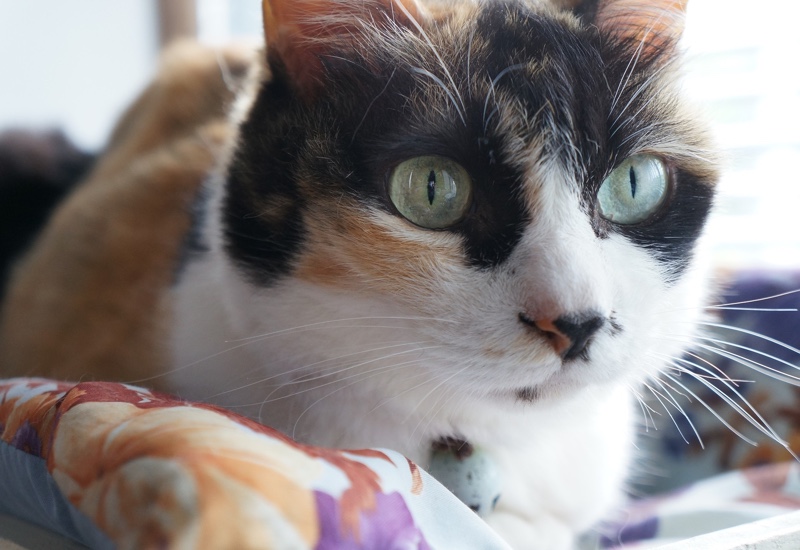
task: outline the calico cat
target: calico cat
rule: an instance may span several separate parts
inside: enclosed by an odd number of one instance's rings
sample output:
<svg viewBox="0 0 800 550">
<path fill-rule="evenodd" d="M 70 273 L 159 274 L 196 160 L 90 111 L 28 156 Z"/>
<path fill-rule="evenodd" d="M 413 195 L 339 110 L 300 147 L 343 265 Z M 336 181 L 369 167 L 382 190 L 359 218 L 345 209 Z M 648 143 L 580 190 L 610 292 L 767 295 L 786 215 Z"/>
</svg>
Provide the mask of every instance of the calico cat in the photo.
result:
<svg viewBox="0 0 800 550">
<path fill-rule="evenodd" d="M 3 311 L 0 344 L 3 373 L 126 380 L 229 406 L 310 444 L 340 447 L 390 447 L 427 466 L 432 447 L 446 438 L 467 443 L 490 457 L 505 478 L 499 502 L 486 519 L 514 548 L 564 549 L 617 504 L 631 459 L 638 385 L 659 373 L 691 340 L 706 296 L 702 260 L 694 251 L 713 199 L 717 173 L 704 128 L 678 95 L 683 0 L 576 0 L 570 1 L 264 0 L 265 52 L 231 49 L 215 53 L 186 46 L 168 56 L 155 82 L 125 116 L 92 174 L 58 211 L 14 276 Z"/>
</svg>

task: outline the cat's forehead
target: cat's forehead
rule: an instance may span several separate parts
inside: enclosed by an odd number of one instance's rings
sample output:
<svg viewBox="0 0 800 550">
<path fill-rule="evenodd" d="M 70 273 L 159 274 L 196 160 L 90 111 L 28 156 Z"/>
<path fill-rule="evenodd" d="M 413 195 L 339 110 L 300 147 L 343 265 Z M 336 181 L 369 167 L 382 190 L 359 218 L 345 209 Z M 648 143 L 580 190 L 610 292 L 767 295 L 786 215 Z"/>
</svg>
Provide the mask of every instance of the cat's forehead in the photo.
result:
<svg viewBox="0 0 800 550">
<path fill-rule="evenodd" d="M 624 157 L 641 148 L 645 138 L 667 128 L 667 124 L 640 132 L 637 140 L 623 138 L 639 128 L 629 128 L 630 132 L 620 132 L 616 127 L 638 121 L 644 124 L 672 93 L 670 63 L 643 57 L 638 50 L 623 47 L 592 25 L 583 24 L 570 13 L 558 11 L 549 4 L 508 2 L 452 3 L 418 29 L 372 33 L 366 43 L 366 54 L 333 54 L 327 61 L 333 87 L 347 91 L 328 95 L 338 112 L 361 111 L 364 104 L 378 106 L 383 129 L 390 129 L 391 112 L 403 112 L 402 127 L 418 134 L 421 142 L 440 125 L 443 141 L 451 140 L 462 131 L 450 127 L 454 121 L 483 134 L 503 135 L 507 150 L 530 149 L 533 141 L 538 152 L 561 156 L 569 169 L 604 171 L 608 166 L 591 166 L 594 152 L 603 157 Z M 663 132 L 648 145 L 674 138 Z M 518 155 L 507 155 L 507 162 L 521 161 Z M 637 113 L 634 121 L 623 115 Z M 370 112 L 360 122 L 369 123 Z"/>
</svg>

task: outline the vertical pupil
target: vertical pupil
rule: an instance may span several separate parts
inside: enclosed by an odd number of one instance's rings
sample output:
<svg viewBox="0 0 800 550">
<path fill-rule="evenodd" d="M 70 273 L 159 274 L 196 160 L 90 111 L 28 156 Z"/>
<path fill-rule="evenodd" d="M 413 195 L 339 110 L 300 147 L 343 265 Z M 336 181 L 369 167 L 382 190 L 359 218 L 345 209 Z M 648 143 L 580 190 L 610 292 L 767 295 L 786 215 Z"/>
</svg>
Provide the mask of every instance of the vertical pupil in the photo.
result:
<svg viewBox="0 0 800 550">
<path fill-rule="evenodd" d="M 430 205 L 432 205 L 435 197 L 436 174 L 434 170 L 431 170 L 428 176 L 427 189 L 427 195 Z"/>
<path fill-rule="evenodd" d="M 629 170 L 629 175 L 631 190 L 631 198 L 635 198 L 637 186 L 636 174 L 634 169 L 632 165 Z"/>
</svg>

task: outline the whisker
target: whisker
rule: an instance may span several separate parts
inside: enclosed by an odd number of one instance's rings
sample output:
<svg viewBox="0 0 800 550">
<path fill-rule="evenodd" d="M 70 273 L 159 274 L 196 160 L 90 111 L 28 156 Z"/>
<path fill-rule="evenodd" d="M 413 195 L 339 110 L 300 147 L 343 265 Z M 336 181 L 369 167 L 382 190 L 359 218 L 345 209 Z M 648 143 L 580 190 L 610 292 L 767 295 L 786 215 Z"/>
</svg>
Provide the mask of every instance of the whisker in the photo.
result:
<svg viewBox="0 0 800 550">
<path fill-rule="evenodd" d="M 382 401 L 370 410 L 367 414 L 371 413 L 390 402 L 426 384 L 430 383 L 429 378 L 421 383 L 406 389 Z"/>
<path fill-rule="evenodd" d="M 709 366 L 713 370 L 719 373 L 720 377 L 738 387 L 738 383 L 742 383 L 753 382 L 748 380 L 734 380 L 726 373 L 716 365 L 712 362 L 707 359 L 700 356 L 691 352 L 685 352 L 685 354 L 696 359 Z M 698 334 L 695 338 L 701 338 Z M 712 375 L 716 378 L 718 376 Z"/>
<path fill-rule="evenodd" d="M 438 418 L 443 408 L 455 397 L 459 395 L 456 391 L 450 393 L 450 394 L 435 410 L 431 410 L 427 415 L 428 420 L 425 424 L 420 433 L 420 437 L 423 437 L 424 433 L 428 431 L 434 419 Z M 419 426 L 419 422 L 410 436 L 413 437 L 414 434 Z M 441 398 L 441 394 L 435 403 L 434 401 L 434 407 Z"/>
<path fill-rule="evenodd" d="M 472 48 L 475 34 L 477 27 L 473 26 L 468 43 L 466 61 L 466 81 L 468 86 L 468 90 L 471 92 L 472 89 L 471 84 L 471 60 Z M 472 95 L 470 92 L 470 98 Z"/>
<path fill-rule="evenodd" d="M 660 416 L 660 414 L 647 404 L 646 401 L 640 392 L 635 389 L 632 385 L 628 385 L 628 388 L 637 400 L 642 410 L 644 422 L 645 422 L 645 431 L 649 433 L 648 415 L 652 423 L 654 430 L 657 430 L 657 423 L 652 415 L 655 414 Z M 646 382 L 641 384 L 647 386 Z"/>
<path fill-rule="evenodd" d="M 292 393 L 273 398 L 271 397 L 278 392 L 292 383 L 280 384 L 267 395 L 260 403 L 264 404 L 285 399 L 292 397 L 346 380 L 351 379 L 369 373 L 377 373 L 393 369 L 399 366 L 404 366 L 410 364 L 421 362 L 422 358 L 415 359 L 381 367 L 372 368 L 366 371 L 360 372 L 343 377 L 338 377 L 328 382 L 311 387 L 296 391 Z M 257 404 L 256 402 L 249 405 Z"/>
<path fill-rule="evenodd" d="M 178 367 L 173 368 L 152 376 L 134 380 L 127 381 L 127 383 L 136 384 L 153 380 L 173 374 L 223 355 L 230 352 L 270 338 L 291 333 L 294 334 L 331 328 L 336 329 L 350 329 L 354 328 L 375 329 L 410 330 L 417 330 L 413 327 L 373 325 L 343 325 L 330 327 L 324 326 L 332 323 L 346 321 L 346 319 L 340 320 L 324 321 L 302 326 L 279 330 L 269 333 L 232 340 L 226 340 L 225 343 L 229 343 L 242 342 L 237 344 Z M 360 319 L 370 319 L 368 316 Z"/>
<path fill-rule="evenodd" d="M 309 373 L 313 377 L 309 378 L 304 378 L 282 384 L 281 387 L 284 387 L 288 385 L 305 383 L 335 375 L 344 372 L 364 366 L 368 364 L 411 353 L 417 353 L 432 349 L 442 348 L 444 346 L 438 345 L 430 346 L 412 349 L 383 356 L 345 367 L 341 368 L 332 372 L 327 372 L 323 374 Z"/>
<path fill-rule="evenodd" d="M 721 308 L 731 306 L 735 306 L 764 301 L 798 293 L 800 293 L 800 289 L 797 289 L 785 292 L 761 298 L 742 301 L 719 304 L 712 306 L 708 306 L 707 309 L 710 308 L 714 309 L 717 308 Z M 760 310 L 754 310 L 757 311 L 762 311 Z"/>
<path fill-rule="evenodd" d="M 315 401 L 304 410 L 297 418 L 292 430 L 292 438 L 295 439 L 295 434 L 299 423 L 304 415 L 316 405 L 322 401 L 341 391 L 375 376 L 381 375 L 386 370 L 420 362 L 421 360 L 419 359 L 393 365 L 390 367 L 375 369 L 366 373 L 361 373 L 340 379 L 336 381 L 342 381 L 365 374 L 368 375 L 336 389 Z M 325 385 L 314 388 L 315 390 Z"/>
<path fill-rule="evenodd" d="M 431 394 L 449 381 L 456 376 L 460 374 L 470 366 L 466 365 L 450 375 L 443 380 L 422 397 L 419 400 L 413 408 L 409 412 L 407 416 L 402 422 L 407 422 L 413 415 L 420 406 Z M 412 437 L 418 428 L 422 420 L 421 418 L 412 432 Z"/>
<path fill-rule="evenodd" d="M 634 53 L 629 60 L 618 85 L 617 89 L 614 94 L 609 112 L 613 112 L 618 102 L 622 95 L 623 90 L 627 87 L 628 83 L 634 72 L 645 46 L 649 32 L 645 32 L 643 37 Z"/>
<path fill-rule="evenodd" d="M 374 97 L 365 110 L 364 114 L 359 123 L 356 127 L 353 133 L 350 144 L 352 146 L 356 136 L 359 130 L 363 124 L 366 119 L 369 112 L 378 99 L 385 93 L 389 86 L 396 73 L 397 69 L 395 66 L 390 76 L 382 90 Z"/>
<path fill-rule="evenodd" d="M 417 67 L 411 68 L 412 72 L 423 75 L 428 77 L 441 87 L 456 109 L 456 111 L 463 124 L 466 126 L 466 120 L 457 102 L 455 97 L 442 80 L 431 72 L 425 69 Z"/>
<path fill-rule="evenodd" d="M 684 394 L 663 380 L 655 379 L 656 383 L 664 390 L 665 397 L 669 397 L 670 401 L 684 417 L 692 430 L 702 450 L 705 449 L 704 442 L 698 430 L 689 415 L 672 395 L 669 390 L 674 391 L 691 402 L 691 400 Z M 681 436 L 686 440 L 686 439 L 681 432 Z M 682 431 L 678 428 L 679 433 Z"/>
<path fill-rule="evenodd" d="M 519 63 L 505 68 L 496 75 L 490 82 L 490 86 L 484 101 L 483 113 L 484 131 L 488 125 L 488 121 L 486 117 L 486 113 L 488 108 L 488 104 L 490 99 L 495 96 L 496 85 L 500 80 L 504 76 L 512 71 L 521 69 L 527 67 L 527 63 Z"/>
<path fill-rule="evenodd" d="M 691 395 L 725 426 L 744 441 L 753 446 L 757 446 L 756 442 L 745 436 L 728 422 L 710 406 L 686 386 L 673 376 L 666 372 L 662 372 L 662 375 L 670 379 L 674 383 L 682 388 Z M 690 372 L 684 369 L 683 368 L 682 372 Z"/>
<path fill-rule="evenodd" d="M 690 444 L 688 440 L 683 433 L 679 425 L 667 406 L 664 402 L 661 397 L 668 399 L 665 395 L 649 385 L 645 383 L 644 385 L 658 401 L 671 420 L 675 426 L 679 434 L 686 444 Z M 669 402 L 672 404 L 672 401 Z"/>
<path fill-rule="evenodd" d="M 707 306 L 703 309 L 719 310 L 734 311 L 743 311 L 766 312 L 796 312 L 800 311 L 798 308 L 760 308 L 738 307 L 716 306 Z"/>
<path fill-rule="evenodd" d="M 640 95 L 645 92 L 650 85 L 656 78 L 661 76 L 669 66 L 669 64 L 665 64 L 650 75 L 644 82 L 640 84 L 636 91 L 632 94 L 627 103 L 621 110 L 610 126 L 615 129 L 612 132 L 611 137 L 619 128 L 617 124 L 625 112 Z M 652 96 L 631 118 L 636 119 L 643 109 L 657 96 Z"/>
<path fill-rule="evenodd" d="M 710 322 L 706 321 L 700 321 L 699 324 L 712 327 L 729 330 L 746 334 L 753 336 L 762 340 L 767 341 L 800 355 L 800 350 L 776 339 L 767 336 L 754 331 L 730 325 Z"/>
<path fill-rule="evenodd" d="M 427 33 L 416 19 L 401 2 L 394 0 L 393 5 L 399 8 L 414 26 L 420 34 L 438 60 L 439 64 L 447 77 L 453 89 L 453 91 L 458 97 L 461 104 L 461 109 L 456 103 L 455 106 L 462 121 L 466 126 L 465 115 L 466 107 L 454 80 L 444 61 Z"/>
<path fill-rule="evenodd" d="M 789 446 L 777 433 L 763 417 L 741 393 L 735 388 L 723 380 L 718 380 L 732 393 L 742 401 L 760 422 L 757 422 L 756 419 L 741 406 L 719 388 L 704 378 L 696 375 L 695 371 L 673 364 L 678 368 L 701 383 L 723 400 L 745 419 L 754 427 L 778 443 L 785 447 Z M 707 369 L 693 362 L 683 359 L 677 359 L 678 362 L 687 364 L 706 372 L 711 373 Z"/>
<path fill-rule="evenodd" d="M 362 321 L 406 320 L 407 321 L 429 321 L 455 323 L 455 321 L 448 319 L 442 319 L 430 317 L 417 317 L 411 316 L 407 317 L 399 316 L 367 316 L 363 317 L 357 317 L 336 319 L 316 322 L 262 334 L 233 340 L 227 340 L 226 342 L 231 343 L 268 337 L 307 328 L 320 326 L 343 322 Z M 349 326 L 344 328 L 368 328 L 375 325 L 368 325 L 366 326 Z M 406 328 L 404 327 L 377 327 L 380 328 Z"/>
<path fill-rule="evenodd" d="M 226 390 L 207 397 L 206 399 L 210 399 L 251 387 L 279 377 L 289 375 L 296 372 L 309 369 L 325 363 L 336 361 L 363 354 L 406 346 L 414 346 L 429 343 L 427 340 L 420 342 L 413 342 L 396 344 L 374 348 L 366 349 L 353 352 L 335 357 L 328 358 L 275 374 L 233 389 Z"/>
<path fill-rule="evenodd" d="M 800 377 L 788 374 L 774 367 L 769 366 L 739 354 L 734 353 L 717 346 L 698 344 L 702 348 L 721 356 L 732 360 L 742 366 L 749 368 L 774 379 L 796 386 L 800 386 Z M 800 369 L 796 365 L 766 353 L 743 346 L 727 342 L 718 341 L 713 339 L 703 338 L 715 342 L 720 342 L 726 345 L 746 350 L 776 361 L 782 364 L 787 365 L 795 369 Z"/>
</svg>

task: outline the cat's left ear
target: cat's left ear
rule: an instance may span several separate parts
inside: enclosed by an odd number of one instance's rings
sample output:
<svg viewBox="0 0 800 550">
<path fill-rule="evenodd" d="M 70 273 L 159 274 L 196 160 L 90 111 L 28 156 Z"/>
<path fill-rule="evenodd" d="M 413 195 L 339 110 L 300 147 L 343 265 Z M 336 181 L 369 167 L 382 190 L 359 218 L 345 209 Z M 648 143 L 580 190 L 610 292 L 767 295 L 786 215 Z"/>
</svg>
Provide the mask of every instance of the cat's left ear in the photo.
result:
<svg viewBox="0 0 800 550">
<path fill-rule="evenodd" d="M 429 15 L 416 0 L 262 0 L 264 28 L 269 63 L 280 62 L 285 69 L 296 92 L 307 100 L 312 100 L 324 86 L 324 74 L 323 59 L 325 55 L 343 47 L 356 47 L 367 38 L 370 30 L 393 27 L 415 28 L 427 19 Z"/>
<path fill-rule="evenodd" d="M 686 7 L 688 0 L 559 0 L 565 5 L 570 8 L 585 21 L 598 27 L 600 31 L 624 43 L 629 44 L 632 49 L 640 51 L 644 57 L 657 57 L 674 52 L 683 32 Z"/>
</svg>

